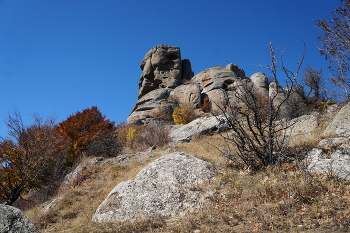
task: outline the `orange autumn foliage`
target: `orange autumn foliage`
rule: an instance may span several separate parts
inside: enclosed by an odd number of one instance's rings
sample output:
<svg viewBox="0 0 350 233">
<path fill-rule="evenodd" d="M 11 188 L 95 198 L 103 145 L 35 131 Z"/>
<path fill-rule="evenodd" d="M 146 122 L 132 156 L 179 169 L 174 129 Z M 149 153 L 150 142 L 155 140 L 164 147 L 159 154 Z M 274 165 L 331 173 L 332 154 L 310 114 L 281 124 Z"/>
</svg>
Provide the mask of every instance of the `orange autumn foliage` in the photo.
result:
<svg viewBox="0 0 350 233">
<path fill-rule="evenodd" d="M 9 116 L 6 123 L 9 129 L 9 138 L 0 138 L 0 197 L 4 199 L 8 205 L 12 205 L 18 198 L 23 191 L 27 191 L 31 189 L 40 187 L 51 182 L 55 178 L 51 175 L 56 163 L 55 163 L 62 154 L 62 146 L 60 137 L 54 129 L 54 119 L 49 119 L 45 121 L 36 116 L 34 118 L 34 123 L 28 127 L 24 126 L 19 113 L 15 111 L 14 114 Z"/>
<path fill-rule="evenodd" d="M 72 163 L 76 160 L 81 153 L 85 151 L 87 147 L 94 139 L 107 132 L 111 132 L 115 130 L 114 122 L 104 118 L 105 117 L 95 105 L 93 107 L 85 109 L 74 114 L 69 117 L 64 121 L 58 124 L 58 129 L 59 133 L 63 136 L 69 148 L 69 152 L 67 157 L 67 161 Z"/>
</svg>

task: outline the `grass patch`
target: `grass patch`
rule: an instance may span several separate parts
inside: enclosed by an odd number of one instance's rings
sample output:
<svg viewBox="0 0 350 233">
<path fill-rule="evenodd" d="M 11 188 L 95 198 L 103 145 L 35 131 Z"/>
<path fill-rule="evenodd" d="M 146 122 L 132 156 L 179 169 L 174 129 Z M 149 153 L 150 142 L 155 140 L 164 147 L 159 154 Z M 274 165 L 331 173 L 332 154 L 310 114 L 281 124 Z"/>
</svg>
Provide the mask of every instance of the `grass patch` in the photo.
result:
<svg viewBox="0 0 350 233">
<path fill-rule="evenodd" d="M 201 211 L 171 218 L 160 217 L 150 220 L 142 220 L 129 223 L 96 223 L 91 221 L 93 215 L 99 204 L 101 204 L 111 190 L 120 182 L 134 178 L 138 172 L 152 160 L 143 162 L 134 162 L 127 166 L 122 166 L 114 164 L 98 165 L 89 165 L 84 175 L 84 179 L 79 186 L 69 188 L 59 195 L 58 204 L 45 213 L 39 213 L 43 205 L 38 205 L 24 212 L 31 219 L 41 232 L 155 232 L 342 232 L 350 230 L 350 181 L 329 178 L 310 174 L 301 169 L 297 163 L 285 164 L 281 167 L 273 167 L 257 172 L 236 169 L 215 147 L 221 148 L 225 145 L 218 134 L 195 140 L 192 142 L 170 147 L 171 151 L 181 151 L 192 155 L 214 164 L 218 172 L 217 177 L 207 186 L 193 186 L 193 190 L 212 189 L 214 194 L 208 199 L 208 203 Z M 155 151 L 160 156 L 164 148 Z M 88 164 L 89 160 L 83 162 Z"/>
</svg>

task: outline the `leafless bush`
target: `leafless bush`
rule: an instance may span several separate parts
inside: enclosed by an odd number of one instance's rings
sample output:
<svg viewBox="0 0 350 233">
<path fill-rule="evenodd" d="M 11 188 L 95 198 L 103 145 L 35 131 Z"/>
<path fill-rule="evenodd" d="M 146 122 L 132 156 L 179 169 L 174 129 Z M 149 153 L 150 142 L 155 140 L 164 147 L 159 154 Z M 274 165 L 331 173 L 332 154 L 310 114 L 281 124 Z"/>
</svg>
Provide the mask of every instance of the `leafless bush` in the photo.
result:
<svg viewBox="0 0 350 233">
<path fill-rule="evenodd" d="M 259 170 L 270 165 L 274 165 L 279 164 L 289 157 L 291 151 L 286 140 L 286 130 L 291 126 L 288 122 L 288 118 L 285 113 L 287 103 L 296 92 L 297 85 L 296 81 L 304 56 L 305 50 L 295 73 L 284 67 L 282 56 L 283 50 L 281 54 L 280 63 L 276 58 L 276 48 L 270 43 L 269 48 L 271 55 L 271 65 L 261 66 L 269 69 L 273 75 L 273 79 L 276 84 L 276 92 L 270 92 L 269 96 L 262 95 L 252 84 L 248 79 L 242 81 L 236 85 L 237 87 L 234 98 L 225 110 L 217 104 L 217 107 L 221 110 L 220 112 L 226 119 L 232 131 L 227 134 L 221 134 L 226 143 L 226 148 L 221 152 L 229 159 L 252 170 Z M 278 67 L 282 70 L 286 77 L 285 81 L 287 88 L 281 89 L 277 82 L 277 71 Z"/>
<path fill-rule="evenodd" d="M 136 134 L 134 144 L 133 142 L 132 148 L 136 150 L 137 151 L 144 151 L 153 146 L 155 146 L 159 147 L 167 145 L 170 141 L 169 134 L 169 132 L 166 126 L 161 124 L 151 123 L 151 124 L 144 126 L 134 126 L 136 130 Z"/>
</svg>

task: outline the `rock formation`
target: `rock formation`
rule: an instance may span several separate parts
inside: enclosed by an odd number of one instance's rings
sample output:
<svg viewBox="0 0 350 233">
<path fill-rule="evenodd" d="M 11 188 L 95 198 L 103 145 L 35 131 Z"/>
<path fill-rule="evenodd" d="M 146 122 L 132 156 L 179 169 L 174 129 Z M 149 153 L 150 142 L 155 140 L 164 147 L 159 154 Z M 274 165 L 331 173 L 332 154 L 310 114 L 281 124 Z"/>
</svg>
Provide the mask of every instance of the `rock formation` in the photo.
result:
<svg viewBox="0 0 350 233">
<path fill-rule="evenodd" d="M 225 131 L 230 128 L 226 118 L 222 115 L 219 116 L 203 117 L 202 117 L 195 120 L 185 125 L 179 127 L 175 129 L 173 129 L 169 136 L 172 140 L 172 144 L 176 144 L 186 142 L 188 142 L 200 136 Z"/>
<path fill-rule="evenodd" d="M 139 219 L 146 219 L 158 216 L 174 216 L 183 214 L 187 212 L 191 212 L 201 207 L 206 197 L 211 194 L 204 191 L 199 192 L 191 188 L 211 179 L 216 174 L 213 165 L 187 154 L 179 152 L 169 153 L 149 164 L 139 172 L 134 180 L 130 180 L 119 183 L 109 194 L 105 200 L 98 208 L 93 217 L 93 221 L 100 222 L 114 222 L 133 221 Z"/>
<path fill-rule="evenodd" d="M 239 101 L 237 97 L 237 93 L 244 95 L 245 87 L 254 88 L 263 98 L 274 97 L 274 102 L 277 104 L 281 103 L 285 97 L 284 90 L 275 82 L 268 84 L 268 78 L 264 73 L 259 72 L 247 78 L 243 69 L 234 64 L 228 64 L 226 67 L 218 66 L 206 69 L 194 76 L 191 67 L 191 62 L 187 59 L 181 60 L 180 48 L 167 45 L 160 45 L 151 49 L 145 56 L 141 64 L 142 73 L 139 81 L 138 100 L 131 112 L 127 121 L 128 124 L 147 124 L 151 121 L 158 118 L 161 112 L 166 112 L 171 115 L 174 108 L 178 106 L 182 107 L 185 106 L 194 109 L 199 116 L 205 115 L 201 108 L 205 98 L 209 99 L 211 106 L 211 111 L 219 113 L 226 109 L 229 104 L 235 106 Z"/>
<path fill-rule="evenodd" d="M 22 211 L 14 207 L 0 204 L 0 232 L 11 232 L 32 233 L 39 233 L 39 232 L 35 227 L 31 221 L 22 213 Z"/>
<path fill-rule="evenodd" d="M 350 103 L 349 103 L 343 107 L 324 131 L 323 136 L 324 138 L 318 143 L 317 147 L 312 150 L 308 153 L 307 160 L 309 162 L 308 169 L 311 172 L 320 172 L 332 176 L 336 176 L 345 179 L 350 179 Z"/>
</svg>

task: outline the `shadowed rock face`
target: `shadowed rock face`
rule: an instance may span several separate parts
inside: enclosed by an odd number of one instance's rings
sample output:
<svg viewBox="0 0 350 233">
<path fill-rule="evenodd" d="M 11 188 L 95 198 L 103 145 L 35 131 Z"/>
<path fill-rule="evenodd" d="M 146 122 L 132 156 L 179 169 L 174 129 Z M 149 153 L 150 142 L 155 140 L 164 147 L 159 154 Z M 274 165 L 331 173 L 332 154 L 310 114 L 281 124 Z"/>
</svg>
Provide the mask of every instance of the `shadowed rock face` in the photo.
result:
<svg viewBox="0 0 350 233">
<path fill-rule="evenodd" d="M 141 68 L 143 72 L 140 78 L 138 98 L 140 98 L 151 91 L 160 88 L 174 88 L 178 86 L 181 82 L 182 74 L 182 65 L 181 58 L 180 49 L 181 48 L 167 45 L 160 45 L 151 49 L 145 56 L 141 64 Z"/>
</svg>

